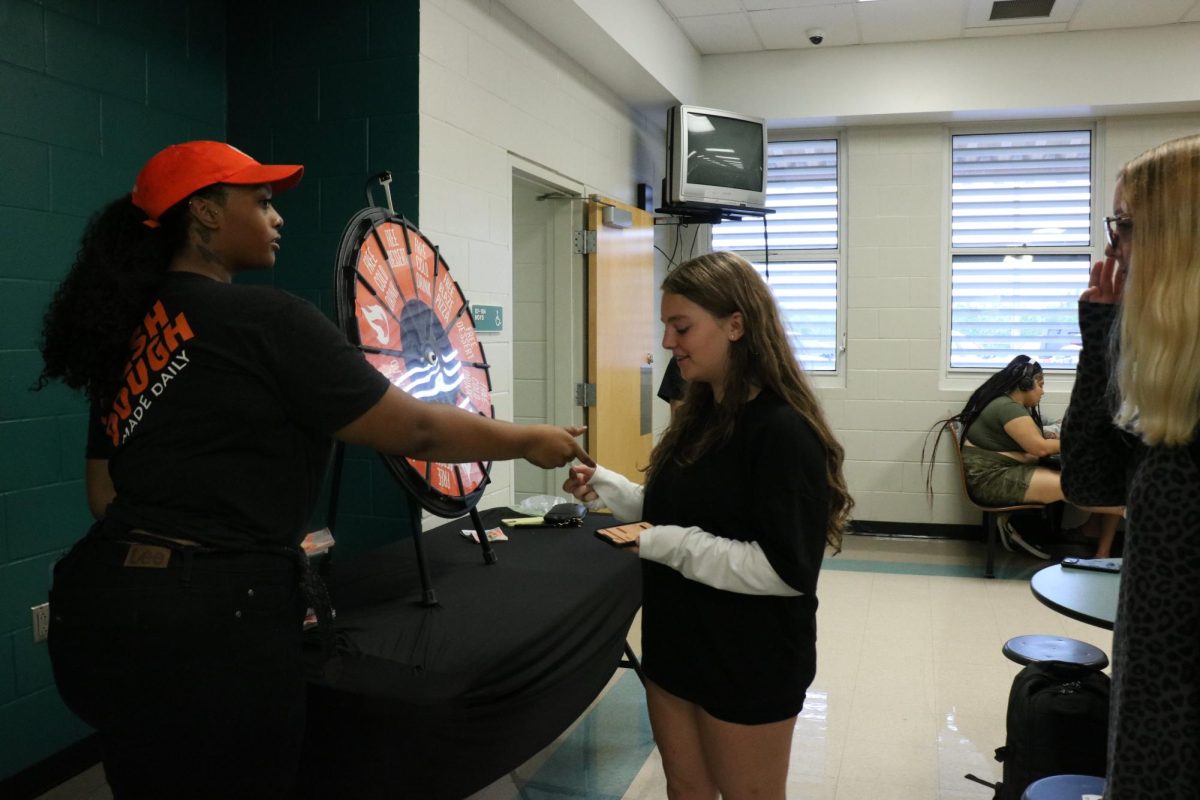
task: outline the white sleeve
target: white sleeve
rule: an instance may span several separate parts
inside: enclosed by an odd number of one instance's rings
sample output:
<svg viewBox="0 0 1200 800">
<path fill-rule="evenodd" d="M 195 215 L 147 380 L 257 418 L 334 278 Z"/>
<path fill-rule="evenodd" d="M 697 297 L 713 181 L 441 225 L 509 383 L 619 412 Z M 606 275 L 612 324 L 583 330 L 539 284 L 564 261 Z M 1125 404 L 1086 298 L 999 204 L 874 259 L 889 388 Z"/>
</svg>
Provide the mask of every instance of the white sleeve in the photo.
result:
<svg viewBox="0 0 1200 800">
<path fill-rule="evenodd" d="M 778 596 L 798 596 L 804 593 L 794 589 L 779 576 L 757 542 L 744 542 L 716 536 L 697 527 L 658 525 L 645 530 L 640 534 L 639 553 L 641 558 L 661 563 L 678 571 L 685 577 L 715 588 L 740 594 Z"/>
<path fill-rule="evenodd" d="M 640 521 L 642 517 L 643 501 L 643 487 L 635 483 L 619 473 L 597 465 L 589 484 L 597 493 L 602 505 L 607 506 L 620 521 L 627 522 Z"/>
</svg>

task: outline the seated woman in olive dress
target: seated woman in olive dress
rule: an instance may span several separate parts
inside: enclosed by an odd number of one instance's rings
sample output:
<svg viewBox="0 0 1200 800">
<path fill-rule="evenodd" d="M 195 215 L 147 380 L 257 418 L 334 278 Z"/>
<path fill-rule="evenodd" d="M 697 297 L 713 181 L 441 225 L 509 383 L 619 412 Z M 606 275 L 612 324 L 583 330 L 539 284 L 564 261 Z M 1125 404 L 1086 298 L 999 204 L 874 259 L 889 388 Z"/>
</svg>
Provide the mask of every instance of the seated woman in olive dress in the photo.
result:
<svg viewBox="0 0 1200 800">
<path fill-rule="evenodd" d="M 992 506 L 1008 506 L 1026 503 L 1052 503 L 1064 500 L 1059 470 L 1039 463 L 1043 459 L 1060 453 L 1061 443 L 1056 434 L 1045 431 L 1038 405 L 1044 394 L 1044 374 L 1041 365 L 1026 355 L 1018 355 L 977 389 L 960 412 L 947 421 L 959 424 L 961 453 L 968 489 L 976 503 Z M 1084 534 L 1097 540 L 1096 557 L 1108 557 L 1120 518 L 1116 514 L 1093 513 L 1084 526 Z M 1013 550 L 1013 544 L 1037 558 L 1048 559 L 1050 555 L 1022 537 L 1004 517 L 997 524 L 1006 549 Z"/>
</svg>

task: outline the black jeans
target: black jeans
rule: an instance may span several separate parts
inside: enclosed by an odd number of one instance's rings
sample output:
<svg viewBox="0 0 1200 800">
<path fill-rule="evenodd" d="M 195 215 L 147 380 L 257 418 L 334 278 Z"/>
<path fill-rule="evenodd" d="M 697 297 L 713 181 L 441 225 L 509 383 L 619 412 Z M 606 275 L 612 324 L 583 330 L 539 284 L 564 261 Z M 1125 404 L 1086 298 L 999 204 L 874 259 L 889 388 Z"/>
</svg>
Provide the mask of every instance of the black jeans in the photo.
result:
<svg viewBox="0 0 1200 800">
<path fill-rule="evenodd" d="M 50 600 L 49 652 L 58 689 L 69 708 L 98 731 L 102 744 L 105 772 L 116 799 L 285 798 L 293 796 L 305 719 L 305 681 L 300 649 L 304 609 L 295 564 L 283 555 L 208 551 L 201 548 L 136 543 L 88 536 L 57 564 Z"/>
</svg>

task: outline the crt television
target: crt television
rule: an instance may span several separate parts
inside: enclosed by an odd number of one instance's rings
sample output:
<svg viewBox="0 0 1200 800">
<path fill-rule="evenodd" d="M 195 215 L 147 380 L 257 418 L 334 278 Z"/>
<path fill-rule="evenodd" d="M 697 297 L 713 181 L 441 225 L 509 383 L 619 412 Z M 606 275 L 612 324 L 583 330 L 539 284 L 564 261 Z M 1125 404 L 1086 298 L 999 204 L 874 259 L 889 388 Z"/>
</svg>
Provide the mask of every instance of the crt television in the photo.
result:
<svg viewBox="0 0 1200 800">
<path fill-rule="evenodd" d="M 720 207 L 766 208 L 766 163 L 767 135 L 765 119 L 703 107 L 682 105 L 669 109 L 667 125 L 667 174 L 664 193 L 668 206 L 699 205 Z"/>
</svg>

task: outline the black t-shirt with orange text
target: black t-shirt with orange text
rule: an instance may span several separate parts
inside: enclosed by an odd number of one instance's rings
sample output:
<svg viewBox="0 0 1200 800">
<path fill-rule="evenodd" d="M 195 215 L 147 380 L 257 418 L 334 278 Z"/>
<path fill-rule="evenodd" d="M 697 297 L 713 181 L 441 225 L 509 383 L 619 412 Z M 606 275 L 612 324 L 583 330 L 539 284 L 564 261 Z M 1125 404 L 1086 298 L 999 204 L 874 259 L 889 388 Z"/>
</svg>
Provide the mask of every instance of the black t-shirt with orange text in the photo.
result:
<svg viewBox="0 0 1200 800">
<path fill-rule="evenodd" d="M 318 497 L 330 452 L 331 434 L 363 414 L 381 399 L 389 384 L 312 304 L 277 289 L 222 283 L 197 274 L 169 272 L 131 343 L 131 358 L 118 394 L 110 409 L 93 409 L 89 424 L 87 457 L 107 460 L 117 496 L 107 511 L 108 519 L 135 528 L 218 546 L 297 545 Z"/>
</svg>

